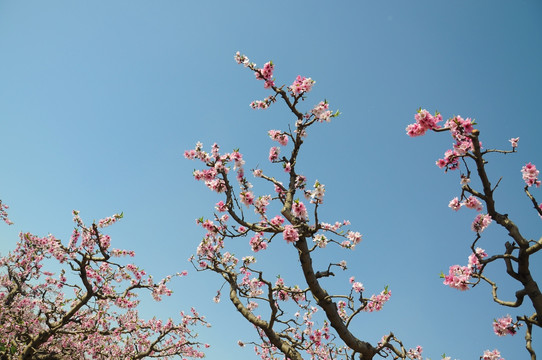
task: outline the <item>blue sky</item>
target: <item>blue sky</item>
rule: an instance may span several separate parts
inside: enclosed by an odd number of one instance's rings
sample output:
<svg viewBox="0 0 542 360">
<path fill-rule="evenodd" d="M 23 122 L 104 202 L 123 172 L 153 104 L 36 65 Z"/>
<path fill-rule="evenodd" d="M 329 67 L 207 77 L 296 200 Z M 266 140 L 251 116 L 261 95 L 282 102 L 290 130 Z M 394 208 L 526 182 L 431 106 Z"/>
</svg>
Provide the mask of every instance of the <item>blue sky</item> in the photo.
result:
<svg viewBox="0 0 542 360">
<path fill-rule="evenodd" d="M 528 238 L 540 238 L 541 223 L 524 194 L 520 170 L 527 161 L 542 165 L 540 142 L 542 131 L 538 108 L 542 95 L 542 5 L 535 1 L 412 1 L 273 2 L 165 1 L 156 2 L 134 1 L 84 2 L 62 1 L 32 2 L 0 1 L 0 135 L 3 155 L 0 182 L 0 198 L 11 206 L 10 215 L 16 225 L 0 227 L 0 253 L 13 249 L 19 230 L 68 238 L 72 228 L 71 209 L 78 209 L 87 223 L 123 210 L 125 218 L 109 230 L 116 247 L 136 250 L 136 262 L 157 277 L 191 268 L 186 259 L 193 253 L 203 234 L 193 219 L 211 215 L 214 203 L 220 199 L 190 177 L 197 164 L 184 159 L 181 154 L 199 141 L 208 146 L 217 141 L 225 151 L 240 147 L 249 167 L 270 168 L 266 157 L 271 143 L 266 134 L 268 129 L 285 129 L 292 119 L 279 102 L 267 111 L 252 111 L 247 104 L 268 94 L 250 72 L 232 61 L 237 49 L 260 65 L 273 59 L 277 84 L 291 84 L 297 74 L 317 81 L 305 104 L 307 110 L 324 98 L 343 115 L 312 130 L 300 155 L 298 170 L 326 185 L 326 198 L 321 213 L 328 222 L 349 218 L 353 229 L 364 234 L 364 242 L 352 253 L 330 250 L 322 261 L 348 259 L 349 271 L 334 280 L 337 288 L 353 274 L 372 294 L 389 285 L 393 295 L 383 312 L 364 315 L 353 331 L 372 342 L 391 330 L 409 346 L 424 345 L 424 355 L 437 360 L 443 352 L 462 360 L 477 358 L 483 350 L 499 348 L 507 360 L 524 356 L 522 333 L 513 338 L 496 338 L 490 327 L 494 317 L 532 313 L 528 306 L 519 312 L 492 304 L 488 287 L 482 286 L 463 294 L 443 286 L 437 274 L 454 264 L 465 264 L 474 235 L 469 226 L 475 213 L 464 211 L 455 213 L 447 207 L 449 200 L 460 194 L 458 174 L 445 174 L 433 164 L 451 145 L 451 137 L 441 133 L 411 140 L 404 133 L 418 107 L 440 111 L 446 119 L 456 114 L 477 119 L 484 147 L 509 148 L 508 138 L 521 137 L 517 155 L 491 156 L 488 168 L 494 182 L 504 176 L 496 196 L 498 209 L 509 214 Z M 160 304 L 145 301 L 144 314 L 166 317 L 195 305 L 214 326 L 201 331 L 201 341 L 212 343 L 207 357 L 224 359 L 253 358 L 252 350 L 236 346 L 237 339 L 252 340 L 255 332 L 226 301 L 214 305 L 212 299 L 222 282 L 212 274 L 194 272 L 172 284 L 176 295 Z M 494 224 L 484 232 L 482 248 L 500 252 L 507 235 Z M 298 268 L 293 254 L 285 260 L 269 250 L 266 266 L 279 265 L 283 278 Z M 507 281 L 499 288 L 512 299 L 514 288 Z"/>
</svg>

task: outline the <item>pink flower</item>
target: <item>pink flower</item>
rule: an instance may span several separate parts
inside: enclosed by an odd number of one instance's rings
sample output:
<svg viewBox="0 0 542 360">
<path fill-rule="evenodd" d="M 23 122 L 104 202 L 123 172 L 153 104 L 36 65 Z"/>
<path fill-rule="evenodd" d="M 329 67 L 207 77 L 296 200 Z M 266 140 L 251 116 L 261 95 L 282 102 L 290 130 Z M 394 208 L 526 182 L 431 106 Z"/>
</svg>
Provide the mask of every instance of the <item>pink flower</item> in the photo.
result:
<svg viewBox="0 0 542 360">
<path fill-rule="evenodd" d="M 407 134 L 412 137 L 420 136 L 425 134 L 427 130 L 440 128 L 438 122 L 442 121 L 442 116 L 437 112 L 434 117 L 426 110 L 419 109 L 415 117 L 416 123 L 408 125 L 406 129 Z"/>
<path fill-rule="evenodd" d="M 391 297 L 391 291 L 389 291 L 387 285 L 385 288 L 380 294 L 376 295 L 373 294 L 369 300 L 369 301 L 363 309 L 363 311 L 367 312 L 371 312 L 378 311 L 382 310 L 383 306 Z"/>
<path fill-rule="evenodd" d="M 227 211 L 227 208 L 223 201 L 219 201 L 215 206 L 215 209 L 219 212 L 223 212 Z"/>
<path fill-rule="evenodd" d="M 414 349 L 409 349 L 409 352 L 408 350 L 407 355 L 410 359 L 415 360 L 423 360 L 422 354 L 423 350 L 424 349 L 420 346 L 418 346 Z"/>
<path fill-rule="evenodd" d="M 492 217 L 488 214 L 478 214 L 472 224 L 471 227 L 473 231 L 479 233 L 483 232 L 492 221 Z"/>
<path fill-rule="evenodd" d="M 271 225 L 278 227 L 282 225 L 284 223 L 285 219 L 282 217 L 278 215 L 276 216 L 270 220 Z"/>
<path fill-rule="evenodd" d="M 472 253 L 468 258 L 468 266 L 472 268 L 476 267 L 477 269 L 481 269 L 481 264 L 480 264 L 478 256 L 483 259 L 484 258 L 488 256 L 484 249 L 478 247 L 477 249 L 476 247 L 476 253 Z"/>
<path fill-rule="evenodd" d="M 247 207 L 253 204 L 254 202 L 254 196 L 252 192 L 250 191 L 245 191 L 240 193 L 240 198 L 241 202 L 247 206 Z"/>
<path fill-rule="evenodd" d="M 473 270 L 469 267 L 465 266 L 454 265 L 449 268 L 449 274 L 444 276 L 444 280 L 443 284 L 462 291 L 468 290 L 469 280 Z"/>
<path fill-rule="evenodd" d="M 353 290 L 357 293 L 363 292 L 365 290 L 363 284 L 359 282 L 354 282 L 352 285 Z"/>
<path fill-rule="evenodd" d="M 286 146 L 288 142 L 288 136 L 284 133 L 278 130 L 270 130 L 269 129 L 268 134 L 272 140 L 279 142 L 282 146 Z"/>
<path fill-rule="evenodd" d="M 255 234 L 251 239 L 249 243 L 250 244 L 253 251 L 257 252 L 261 250 L 265 250 L 267 247 L 267 243 L 264 241 L 262 232 Z"/>
<path fill-rule="evenodd" d="M 524 166 L 523 166 L 521 170 L 523 177 L 523 178 L 527 185 L 528 186 L 536 185 L 538 188 L 541 184 L 542 183 L 538 180 L 539 170 L 537 170 L 535 165 L 531 163 L 529 163 Z"/>
<path fill-rule="evenodd" d="M 296 79 L 289 89 L 294 95 L 298 95 L 305 92 L 309 92 L 314 84 L 316 82 L 309 78 L 301 77 L 299 74 Z"/>
<path fill-rule="evenodd" d="M 481 211 L 482 209 L 482 205 L 480 201 L 475 197 L 471 195 L 468 199 L 465 200 L 463 204 L 468 208 L 478 210 L 476 211 Z"/>
<path fill-rule="evenodd" d="M 460 210 L 461 204 L 459 201 L 458 197 L 455 197 L 455 198 L 451 200 L 448 206 L 452 209 L 456 211 Z"/>
<path fill-rule="evenodd" d="M 313 240 L 316 244 L 317 246 L 321 248 L 325 248 L 327 246 L 328 240 L 323 234 L 318 234 L 314 236 Z"/>
<path fill-rule="evenodd" d="M 286 173 L 290 173 L 291 171 L 291 164 L 288 162 L 283 164 L 284 170 Z"/>
<path fill-rule="evenodd" d="M 296 229 L 291 225 L 288 225 L 284 226 L 283 236 L 285 240 L 289 243 L 297 242 L 299 239 L 299 235 Z"/>
<path fill-rule="evenodd" d="M 304 204 L 298 200 L 296 200 L 292 205 L 292 214 L 297 218 L 301 220 L 307 220 L 308 218 L 308 214 L 306 208 Z"/>
<path fill-rule="evenodd" d="M 274 66 L 271 62 L 267 62 L 262 69 L 259 69 L 254 72 L 256 79 L 261 80 L 265 80 L 264 88 L 268 88 L 274 86 L 275 84 L 272 78 L 273 74 Z"/>
<path fill-rule="evenodd" d="M 243 64 L 246 67 L 250 66 L 249 65 L 249 59 L 245 55 L 241 55 L 239 51 L 237 51 L 234 57 L 235 61 L 239 64 Z"/>
<path fill-rule="evenodd" d="M 483 356 L 480 358 L 483 360 L 505 360 L 505 359 L 500 357 L 500 352 L 496 349 L 492 351 L 486 350 L 485 352 L 484 350 Z"/>
<path fill-rule="evenodd" d="M 513 149 L 517 148 L 519 139 L 519 137 L 515 138 L 512 138 L 508 141 L 510 142 Z"/>
<path fill-rule="evenodd" d="M 510 315 L 507 315 L 507 316 L 494 320 L 493 326 L 493 330 L 497 336 L 514 335 L 516 334 L 518 328 L 518 324 L 514 324 Z"/>
<path fill-rule="evenodd" d="M 360 243 L 362 239 L 362 235 L 358 232 L 348 231 L 347 236 L 347 238 L 355 244 L 359 244 Z"/>
<path fill-rule="evenodd" d="M 459 154 L 455 151 L 451 150 L 447 150 L 444 155 L 444 158 L 437 161 L 436 164 L 439 168 L 446 168 L 446 170 L 455 170 L 459 167 L 459 163 L 458 158 Z"/>
<path fill-rule="evenodd" d="M 250 103 L 250 107 L 253 109 L 266 109 L 270 106 L 269 105 L 267 102 L 259 100 L 256 100 Z"/>
<path fill-rule="evenodd" d="M 322 121 L 330 122 L 330 118 L 333 117 L 332 113 L 329 109 L 329 105 L 326 101 L 322 101 L 311 110 L 311 112 L 319 122 L 324 122 Z"/>
<path fill-rule="evenodd" d="M 280 152 L 280 148 L 276 147 L 272 147 L 270 148 L 269 157 L 269 161 L 272 162 L 277 161 Z"/>
<path fill-rule="evenodd" d="M 452 133 L 452 137 L 457 140 L 459 140 L 463 138 L 467 135 L 471 133 L 473 129 L 473 123 L 471 118 L 463 119 L 460 115 L 450 119 L 445 122 L 445 127 L 449 128 Z"/>
</svg>

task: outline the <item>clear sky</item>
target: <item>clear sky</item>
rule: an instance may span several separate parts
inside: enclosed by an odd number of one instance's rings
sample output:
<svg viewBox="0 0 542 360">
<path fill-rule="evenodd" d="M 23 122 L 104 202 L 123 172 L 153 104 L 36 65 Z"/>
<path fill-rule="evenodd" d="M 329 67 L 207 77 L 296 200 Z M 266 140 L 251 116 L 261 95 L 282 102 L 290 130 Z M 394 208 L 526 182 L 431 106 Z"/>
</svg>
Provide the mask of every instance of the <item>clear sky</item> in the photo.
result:
<svg viewBox="0 0 542 360">
<path fill-rule="evenodd" d="M 474 235 L 469 226 L 475 213 L 465 209 L 456 214 L 447 207 L 449 200 L 460 194 L 458 174 L 445 173 L 433 164 L 451 145 L 452 139 L 446 133 L 411 139 L 404 134 L 418 107 L 440 111 L 446 119 L 456 114 L 477 119 L 483 144 L 489 148 L 509 148 L 508 138 L 520 136 L 518 154 L 491 157 L 487 168 L 494 182 L 503 177 L 496 196 L 498 209 L 519 224 L 526 237 L 540 238 L 542 224 L 524 194 L 520 168 L 530 161 L 542 167 L 540 105 L 542 101 L 542 5 L 536 1 L 235 1 L 0 1 L 0 114 L 2 158 L 0 198 L 9 205 L 13 227 L 0 226 L 0 253 L 14 248 L 19 230 L 68 239 L 73 227 L 71 209 L 78 209 L 87 223 L 123 211 L 126 218 L 109 229 L 115 247 L 136 250 L 136 263 L 157 277 L 187 269 L 190 275 L 173 283 L 174 296 L 158 304 L 146 299 L 143 310 L 146 316 L 175 316 L 179 310 L 195 306 L 214 326 L 201 331 L 201 341 L 211 343 L 209 359 L 254 359 L 253 350 L 236 346 L 237 339 L 254 340 L 255 332 L 225 299 L 217 305 L 211 300 L 222 283 L 213 273 L 196 273 L 187 261 L 204 234 L 193 219 L 211 215 L 218 197 L 192 179 L 191 172 L 197 164 L 184 159 L 181 154 L 200 140 L 209 147 L 215 141 L 226 151 L 239 147 L 250 167 L 271 168 L 266 159 L 271 142 L 265 133 L 270 129 L 285 129 L 292 118 L 279 102 L 267 111 L 252 111 L 247 104 L 268 94 L 249 71 L 234 63 L 233 56 L 238 49 L 260 65 L 273 59 L 277 84 L 291 84 L 297 74 L 317 80 L 305 105 L 307 110 L 324 98 L 343 115 L 309 133 L 297 168 L 313 182 L 317 178 L 327 189 L 322 215 L 328 223 L 349 218 L 353 229 L 364 234 L 364 242 L 352 253 L 330 250 L 324 261 L 349 260 L 349 270 L 334 280 L 337 288 L 351 276 L 364 283 L 367 292 L 378 293 L 387 284 L 394 295 L 382 312 L 363 315 L 353 329 L 363 339 L 374 342 L 391 329 L 409 347 L 423 345 L 425 355 L 437 360 L 443 352 L 459 360 L 475 359 L 486 349 L 498 348 L 507 360 L 525 358 L 523 331 L 513 338 L 496 338 L 491 329 L 492 318 L 533 312 L 529 305 L 519 312 L 494 305 L 487 285 L 464 293 L 445 287 L 437 275 L 453 264 L 465 264 Z M 493 224 L 485 231 L 481 246 L 490 252 L 502 251 L 506 233 Z M 266 260 L 284 277 L 299 267 L 293 256 L 284 258 L 270 251 Z M 515 288 L 505 281 L 500 289 L 506 299 L 512 299 Z M 536 330 L 534 347 L 542 351 L 541 332 Z M 542 274 L 539 258 L 533 265 L 538 275 Z M 255 191 L 263 194 L 269 191 L 255 183 Z M 532 192 L 542 200 L 540 189 Z"/>
</svg>

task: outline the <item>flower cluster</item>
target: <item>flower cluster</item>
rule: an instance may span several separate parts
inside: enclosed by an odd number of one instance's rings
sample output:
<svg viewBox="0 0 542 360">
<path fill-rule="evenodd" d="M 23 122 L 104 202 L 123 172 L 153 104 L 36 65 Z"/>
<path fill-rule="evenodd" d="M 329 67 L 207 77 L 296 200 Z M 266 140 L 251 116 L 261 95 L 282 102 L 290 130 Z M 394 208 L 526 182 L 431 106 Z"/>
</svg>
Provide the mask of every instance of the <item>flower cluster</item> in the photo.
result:
<svg viewBox="0 0 542 360">
<path fill-rule="evenodd" d="M 428 130 L 439 129 L 440 127 L 438 124 L 438 122 L 442 121 L 442 116 L 439 112 L 435 113 L 435 116 L 431 115 L 427 110 L 423 109 L 419 109 L 415 116 L 416 122 L 407 126 L 406 131 L 408 135 L 412 137 L 421 136 L 425 134 Z"/>
<path fill-rule="evenodd" d="M 331 117 L 334 117 L 330 109 L 329 111 L 329 105 L 326 101 L 322 101 L 314 107 L 311 111 L 311 114 L 315 116 L 316 119 L 320 122 L 325 122 L 323 121 L 329 122 L 331 121 Z"/>
<path fill-rule="evenodd" d="M 505 359 L 501 357 L 500 352 L 496 349 L 492 351 L 488 350 L 485 350 L 481 358 L 483 360 L 505 360 Z"/>
<path fill-rule="evenodd" d="M 352 289 L 357 293 L 360 293 L 364 291 L 365 290 L 363 284 L 359 282 L 355 282 L 355 278 L 352 276 L 349 280 L 352 285 Z"/>
<path fill-rule="evenodd" d="M 109 236 L 100 233 L 98 224 L 109 225 L 121 217 L 115 215 L 88 226 L 84 224 L 77 211 L 73 211 L 76 227 L 67 246 L 53 236 L 39 237 L 28 233 L 22 234 L 14 251 L 0 258 L 0 357 L 17 358 L 27 357 L 40 358 L 45 354 L 64 359 L 73 358 L 87 359 L 110 358 L 124 359 L 145 357 L 149 352 L 160 358 L 187 357 L 203 358 L 204 354 L 199 349 L 191 329 L 193 325 L 205 322 L 194 309 L 191 315 L 181 313 L 181 323 L 176 323 L 171 319 L 164 321 L 154 318 L 150 320 L 141 319 L 138 312 L 139 303 L 137 289 L 149 291 L 155 300 L 159 301 L 163 295 L 170 296 L 171 290 L 167 288 L 171 275 L 157 283 L 143 270 L 132 264 L 122 265 L 111 258 L 134 254 L 130 251 L 111 249 Z M 43 270 L 45 265 L 56 261 L 61 269 L 59 276 Z M 72 270 L 76 275 L 69 278 L 64 274 Z M 47 335 L 47 339 L 42 339 L 43 334 Z M 10 344 L 7 352 L 5 344 Z"/>
<path fill-rule="evenodd" d="M 535 165 L 531 163 L 529 163 L 524 166 L 523 166 L 521 170 L 523 179 L 527 185 L 528 186 L 537 185 L 535 186 L 540 187 L 542 181 L 538 180 L 539 170 L 537 170 Z"/>
<path fill-rule="evenodd" d="M 468 258 L 468 266 L 464 266 L 456 265 L 450 266 L 448 275 L 440 274 L 444 279 L 443 284 L 462 291 L 469 289 L 469 282 L 471 277 L 473 273 L 476 269 L 481 269 L 481 265 L 480 260 L 488 256 L 484 249 L 476 248 L 475 253 L 471 254 Z"/>
<path fill-rule="evenodd" d="M 482 266 L 479 260 L 484 258 L 488 256 L 484 249 L 478 247 L 475 249 L 475 253 L 472 253 L 468 258 L 468 266 L 472 268 L 476 268 L 480 270 Z"/>
<path fill-rule="evenodd" d="M 297 200 L 295 200 L 292 205 L 291 210 L 292 208 L 292 214 L 297 218 L 303 221 L 307 221 L 308 219 L 308 214 L 307 210 L 305 206 L 301 201 Z"/>
<path fill-rule="evenodd" d="M 288 135 L 285 133 L 281 131 L 277 130 L 269 130 L 268 133 L 269 137 L 273 140 L 278 142 L 280 145 L 285 146 L 288 144 Z"/>
<path fill-rule="evenodd" d="M 249 67 L 250 63 L 249 58 L 244 55 L 240 54 L 240 53 L 238 50 L 234 56 L 235 61 L 239 64 L 243 64 L 245 67 Z"/>
<path fill-rule="evenodd" d="M 509 314 L 507 316 L 497 319 L 495 319 L 493 325 L 493 329 L 494 333 L 498 336 L 513 335 L 515 335 L 520 324 L 516 323 L 513 323 L 513 321 Z"/>
<path fill-rule="evenodd" d="M 285 225 L 284 227 L 283 236 L 284 240 L 285 240 L 289 243 L 294 243 L 298 241 L 299 239 L 299 235 L 296 229 L 291 225 Z"/>
<path fill-rule="evenodd" d="M 323 203 L 323 199 L 325 192 L 325 185 L 320 183 L 317 179 L 314 185 L 314 190 L 310 192 L 309 191 L 310 202 L 316 204 L 321 204 Z"/>
<path fill-rule="evenodd" d="M 272 95 L 267 97 L 262 100 L 254 100 L 250 105 L 251 108 L 254 109 L 267 109 L 272 103 L 276 102 L 276 100 L 275 96 Z"/>
<path fill-rule="evenodd" d="M 385 303 L 391 298 L 391 293 L 390 289 L 389 291 L 387 285 L 386 287 L 380 294 L 376 295 L 373 294 L 369 299 L 369 300 L 363 309 L 363 311 L 368 312 L 380 311 Z"/>
<path fill-rule="evenodd" d="M 423 360 L 422 354 L 423 350 L 424 349 L 420 346 L 418 346 L 414 349 L 409 349 L 407 353 L 407 355 L 410 359 L 415 360 Z"/>
<path fill-rule="evenodd" d="M 275 85 L 273 78 L 272 79 L 273 75 L 274 65 L 271 63 L 273 62 L 269 62 L 265 64 L 263 68 L 259 69 L 258 69 L 254 72 L 256 79 L 261 80 L 265 80 L 264 87 L 265 88 L 269 88 Z"/>
<path fill-rule="evenodd" d="M 462 291 L 469 289 L 468 284 L 469 286 L 469 281 L 472 274 L 472 268 L 469 266 L 452 265 L 449 269 L 449 274 L 444 276 L 444 284 Z"/>
<path fill-rule="evenodd" d="M 300 94 L 309 92 L 312 88 L 313 84 L 314 86 L 315 81 L 310 78 L 302 77 L 299 74 L 296 79 L 293 83 L 289 88 L 292 93 L 292 94 L 296 96 Z"/>
<path fill-rule="evenodd" d="M 492 221 L 491 215 L 487 214 L 478 214 L 474 220 L 471 226 L 471 229 L 475 232 L 480 233 L 484 231 L 489 225 Z"/>
<path fill-rule="evenodd" d="M 0 220 L 3 220 L 6 224 L 11 225 L 14 223 L 8 218 L 8 214 L 6 210 L 9 209 L 9 206 L 2 203 L 1 199 L 0 202 Z"/>
</svg>

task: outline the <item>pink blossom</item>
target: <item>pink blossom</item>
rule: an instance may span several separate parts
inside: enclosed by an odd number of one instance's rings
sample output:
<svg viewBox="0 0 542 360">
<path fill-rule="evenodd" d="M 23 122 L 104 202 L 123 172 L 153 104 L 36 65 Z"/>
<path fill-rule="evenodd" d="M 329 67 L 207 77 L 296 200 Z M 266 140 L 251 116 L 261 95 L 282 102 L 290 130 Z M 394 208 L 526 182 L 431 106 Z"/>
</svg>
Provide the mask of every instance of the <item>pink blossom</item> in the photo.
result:
<svg viewBox="0 0 542 360">
<path fill-rule="evenodd" d="M 269 153 L 269 160 L 270 162 L 274 162 L 278 160 L 278 157 L 280 153 L 280 148 L 276 147 L 271 147 Z"/>
<path fill-rule="evenodd" d="M 513 149 L 517 148 L 519 139 L 519 137 L 515 138 L 512 138 L 508 141 L 510 142 Z"/>
<path fill-rule="evenodd" d="M 459 163 L 458 158 L 459 154 L 455 151 L 451 150 L 447 150 L 444 155 L 444 158 L 436 161 L 436 165 L 440 168 L 446 168 L 446 170 L 455 170 L 459 167 Z"/>
<path fill-rule="evenodd" d="M 237 51 L 234 57 L 235 61 L 239 64 L 242 64 L 246 67 L 248 67 L 249 63 L 249 59 L 245 55 L 241 55 L 239 51 Z"/>
<path fill-rule="evenodd" d="M 471 227 L 473 231 L 478 233 L 483 232 L 492 221 L 492 217 L 488 214 L 478 214 L 474 220 L 471 226 Z"/>
<path fill-rule="evenodd" d="M 516 334 L 518 328 L 518 324 L 514 324 L 510 315 L 505 315 L 507 316 L 494 320 L 493 326 L 493 330 L 494 332 L 497 336 L 514 335 Z"/>
<path fill-rule="evenodd" d="M 314 190 L 310 192 L 311 202 L 312 203 L 321 204 L 323 203 L 323 199 L 325 192 L 325 186 L 317 181 L 316 179 L 314 186 Z"/>
<path fill-rule="evenodd" d="M 348 231 L 347 236 L 347 238 L 355 244 L 359 244 L 360 243 L 362 239 L 362 235 L 358 232 Z"/>
<path fill-rule="evenodd" d="M 251 239 L 249 243 L 251 247 L 254 252 L 257 252 L 261 250 L 265 250 L 267 248 L 267 244 L 264 240 L 262 231 L 254 235 Z"/>
<path fill-rule="evenodd" d="M 255 208 L 254 211 L 258 214 L 264 215 L 266 213 L 267 207 L 269 204 L 270 199 L 271 201 L 271 196 L 269 195 L 264 195 L 266 196 L 262 196 L 258 197 L 254 203 Z"/>
<path fill-rule="evenodd" d="M 250 107 L 253 109 L 266 109 L 270 106 L 269 105 L 266 101 L 256 100 L 250 103 Z"/>
<path fill-rule="evenodd" d="M 240 193 L 240 198 L 241 202 L 247 206 L 247 207 L 253 204 L 254 202 L 254 196 L 252 192 L 250 191 L 245 191 Z"/>
<path fill-rule="evenodd" d="M 314 84 L 316 82 L 309 78 L 301 77 L 299 74 L 293 84 L 289 87 L 290 91 L 295 95 L 298 95 L 302 93 L 309 92 Z"/>
<path fill-rule="evenodd" d="M 314 107 L 311 111 L 311 112 L 319 122 L 324 122 L 322 121 L 330 122 L 331 117 L 333 117 L 332 113 L 329 109 L 329 105 L 326 101 L 322 101 Z"/>
<path fill-rule="evenodd" d="M 468 258 L 468 266 L 472 268 L 476 267 L 477 269 L 481 269 L 481 265 L 479 261 L 479 257 L 483 259 L 484 258 L 488 256 L 484 249 L 478 247 L 475 251 L 476 251 L 476 253 L 472 253 Z"/>
<path fill-rule="evenodd" d="M 469 281 L 472 273 L 471 267 L 465 266 L 454 265 L 449 267 L 449 274 L 444 276 L 444 280 L 443 284 L 462 291 L 468 290 Z"/>
<path fill-rule="evenodd" d="M 261 80 L 265 80 L 264 88 L 268 88 L 274 86 L 275 84 L 272 78 L 273 74 L 274 66 L 271 61 L 267 63 L 263 65 L 265 66 L 261 69 L 258 69 L 254 72 L 256 79 Z"/>
<path fill-rule="evenodd" d="M 291 171 L 291 166 L 290 162 L 285 163 L 283 164 L 284 170 L 286 173 L 290 173 Z"/>
<path fill-rule="evenodd" d="M 363 292 L 364 291 L 364 287 L 362 283 L 358 282 L 354 282 L 352 285 L 353 290 L 357 293 Z"/>
<path fill-rule="evenodd" d="M 391 297 L 391 291 L 389 291 L 387 285 L 385 288 L 380 294 L 376 295 L 373 294 L 363 309 L 363 311 L 367 312 L 371 312 L 378 311 L 382 310 L 383 306 Z"/>
<path fill-rule="evenodd" d="M 442 120 L 442 116 L 438 113 L 435 114 L 435 116 L 431 115 L 427 110 L 423 109 L 419 109 L 415 117 L 416 122 L 407 126 L 406 131 L 409 136 L 413 137 L 420 136 L 425 134 L 427 130 L 437 129 L 441 127 L 437 124 Z"/>
<path fill-rule="evenodd" d="M 260 169 L 257 169 L 253 170 L 253 175 L 256 177 L 262 177 L 263 173 L 264 172 Z"/>
<path fill-rule="evenodd" d="M 505 359 L 500 357 L 500 352 L 496 349 L 492 351 L 486 350 L 485 350 L 481 358 L 483 360 L 505 360 Z"/>
<path fill-rule="evenodd" d="M 452 133 L 452 136 L 457 140 L 471 133 L 473 129 L 473 122 L 471 118 L 464 119 L 460 116 L 456 116 L 456 117 L 446 120 L 445 127 L 449 128 Z"/>
<path fill-rule="evenodd" d="M 471 196 L 464 201 L 463 205 L 468 208 L 478 210 L 476 211 L 481 211 L 482 209 L 482 205 L 480 201 L 475 197 L 471 195 Z"/>
<path fill-rule="evenodd" d="M 408 350 L 407 355 L 410 359 L 415 360 L 423 360 L 422 354 L 423 350 L 424 349 L 420 346 L 418 346 L 414 349 L 409 349 L 409 352 Z"/>
<path fill-rule="evenodd" d="M 270 220 L 270 224 L 277 227 L 281 226 L 284 222 L 286 220 L 282 217 L 278 215 L 272 219 Z"/>
<path fill-rule="evenodd" d="M 313 241 L 315 242 L 317 246 L 321 248 L 325 248 L 328 242 L 328 239 L 322 234 L 318 234 L 314 236 Z"/>
<path fill-rule="evenodd" d="M 301 220 L 306 220 L 308 219 L 308 215 L 307 210 L 304 204 L 298 200 L 297 200 L 293 202 L 292 207 L 292 214 L 297 218 Z"/>
<path fill-rule="evenodd" d="M 458 197 L 455 197 L 455 198 L 451 200 L 448 206 L 452 209 L 456 211 L 458 211 L 460 208 L 462 204 L 459 201 Z"/>
<path fill-rule="evenodd" d="M 279 142 L 280 145 L 285 146 L 287 145 L 288 141 L 288 136 L 284 133 L 278 130 L 269 130 L 268 133 L 269 137 L 273 140 Z"/>
<path fill-rule="evenodd" d="M 223 212 L 227 211 L 227 207 L 223 201 L 218 201 L 220 202 L 216 203 L 215 208 L 218 212 Z"/>
<path fill-rule="evenodd" d="M 528 186 L 536 185 L 538 187 L 541 185 L 541 181 L 538 180 L 539 170 L 537 170 L 535 165 L 531 163 L 529 163 L 524 166 L 523 166 L 521 170 L 523 178 L 527 185 Z"/>
<path fill-rule="evenodd" d="M 297 242 L 299 239 L 299 235 L 296 229 L 291 225 L 285 225 L 284 227 L 283 236 L 285 240 L 289 243 Z"/>
</svg>

